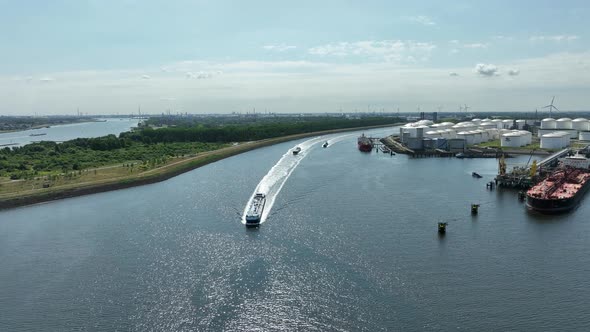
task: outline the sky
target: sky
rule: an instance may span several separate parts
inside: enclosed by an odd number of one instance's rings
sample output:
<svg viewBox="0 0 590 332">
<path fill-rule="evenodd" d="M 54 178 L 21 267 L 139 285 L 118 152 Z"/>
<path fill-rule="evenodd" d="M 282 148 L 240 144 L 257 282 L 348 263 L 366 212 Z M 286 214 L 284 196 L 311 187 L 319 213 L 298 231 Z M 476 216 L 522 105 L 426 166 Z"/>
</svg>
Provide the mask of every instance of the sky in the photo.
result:
<svg viewBox="0 0 590 332">
<path fill-rule="evenodd" d="M 142 113 L 183 112 L 194 113 L 275 112 L 279 113 L 368 112 L 459 111 L 459 105 L 470 105 L 470 111 L 514 111 L 531 112 L 548 104 L 553 96 L 559 110 L 590 110 L 590 24 L 590 1 L 476 1 L 349 1 L 345 0 L 249 1 L 63 0 L 0 0 L 0 111 L 0 115 L 63 114 L 87 113 L 92 114 L 129 114 L 141 108 Z"/>
</svg>

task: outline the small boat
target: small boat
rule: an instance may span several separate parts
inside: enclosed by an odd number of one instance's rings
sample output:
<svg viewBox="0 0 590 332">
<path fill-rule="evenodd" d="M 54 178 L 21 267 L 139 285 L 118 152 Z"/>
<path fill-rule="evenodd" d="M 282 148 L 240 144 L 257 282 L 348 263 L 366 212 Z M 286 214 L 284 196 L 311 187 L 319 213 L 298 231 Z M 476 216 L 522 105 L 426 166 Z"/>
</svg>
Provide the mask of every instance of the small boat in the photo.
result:
<svg viewBox="0 0 590 332">
<path fill-rule="evenodd" d="M 472 176 L 475 178 L 482 178 L 482 176 L 476 172 L 472 172 Z"/>
<path fill-rule="evenodd" d="M 265 194 L 261 193 L 257 193 L 254 197 L 246 215 L 246 227 L 258 226 L 260 223 L 263 210 L 266 202 L 266 198 Z"/>
<path fill-rule="evenodd" d="M 328 141 L 325 141 L 322 146 L 323 148 L 327 148 L 329 144 Z"/>
<path fill-rule="evenodd" d="M 438 231 L 441 235 L 442 234 L 446 233 L 446 226 L 449 224 L 445 222 L 439 222 L 438 225 Z"/>
<path fill-rule="evenodd" d="M 45 133 L 33 133 L 28 136 L 39 136 L 48 135 Z"/>
<path fill-rule="evenodd" d="M 294 154 L 292 155 L 297 155 L 301 150 L 301 148 L 299 147 L 295 147 L 297 148 L 293 149 L 292 153 Z"/>
</svg>

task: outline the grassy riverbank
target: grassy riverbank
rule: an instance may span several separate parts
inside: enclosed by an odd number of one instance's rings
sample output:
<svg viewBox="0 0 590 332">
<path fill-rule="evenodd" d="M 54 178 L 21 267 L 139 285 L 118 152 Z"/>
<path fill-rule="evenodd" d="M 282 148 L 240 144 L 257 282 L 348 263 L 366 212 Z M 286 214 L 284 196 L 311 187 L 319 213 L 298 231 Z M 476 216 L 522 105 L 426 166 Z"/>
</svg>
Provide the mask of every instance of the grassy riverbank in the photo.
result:
<svg viewBox="0 0 590 332">
<path fill-rule="evenodd" d="M 45 179 L 37 177 L 27 179 L 11 180 L 5 178 L 0 181 L 0 209 L 33 204 L 58 199 L 132 187 L 162 181 L 191 170 L 225 158 L 258 148 L 297 139 L 313 136 L 348 131 L 392 126 L 392 124 L 363 127 L 337 129 L 291 135 L 231 145 L 226 145 L 218 149 L 195 154 L 168 158 L 153 167 L 143 167 L 139 161 L 134 160 L 96 168 L 86 169 L 75 172 L 69 172 L 70 176 L 62 176 L 48 187 Z"/>
</svg>

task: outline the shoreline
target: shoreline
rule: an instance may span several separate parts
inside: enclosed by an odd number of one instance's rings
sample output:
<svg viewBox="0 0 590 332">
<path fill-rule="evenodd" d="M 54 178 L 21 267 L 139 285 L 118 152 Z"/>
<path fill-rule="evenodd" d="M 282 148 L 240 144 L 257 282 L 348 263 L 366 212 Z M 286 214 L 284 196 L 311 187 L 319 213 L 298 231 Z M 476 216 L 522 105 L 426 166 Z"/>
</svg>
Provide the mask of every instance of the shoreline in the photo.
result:
<svg viewBox="0 0 590 332">
<path fill-rule="evenodd" d="M 184 173 L 220 160 L 260 148 L 307 137 L 343 132 L 398 126 L 404 123 L 360 127 L 336 129 L 298 134 L 242 143 L 238 145 L 205 152 L 184 160 L 166 165 L 135 175 L 109 179 L 99 182 L 68 185 L 57 188 L 40 189 L 36 192 L 28 194 L 10 196 L 4 199 L 0 199 L 0 210 L 25 206 L 63 199 L 128 188 L 160 182 L 164 181 Z"/>
</svg>

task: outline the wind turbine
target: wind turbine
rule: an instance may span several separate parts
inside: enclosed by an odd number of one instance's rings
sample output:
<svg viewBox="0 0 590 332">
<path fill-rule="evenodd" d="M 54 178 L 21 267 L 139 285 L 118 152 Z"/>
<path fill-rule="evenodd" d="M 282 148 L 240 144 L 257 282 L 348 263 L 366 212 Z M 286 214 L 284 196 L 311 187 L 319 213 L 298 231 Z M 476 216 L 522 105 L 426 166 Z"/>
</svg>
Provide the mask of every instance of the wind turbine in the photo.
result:
<svg viewBox="0 0 590 332">
<path fill-rule="evenodd" d="M 553 96 L 553 97 L 550 104 L 546 106 L 542 107 L 543 108 L 549 108 L 550 110 L 550 117 L 552 117 L 552 110 L 554 109 L 558 111 L 560 110 L 556 107 L 555 107 L 553 103 L 554 103 L 555 96 Z"/>
</svg>

